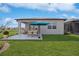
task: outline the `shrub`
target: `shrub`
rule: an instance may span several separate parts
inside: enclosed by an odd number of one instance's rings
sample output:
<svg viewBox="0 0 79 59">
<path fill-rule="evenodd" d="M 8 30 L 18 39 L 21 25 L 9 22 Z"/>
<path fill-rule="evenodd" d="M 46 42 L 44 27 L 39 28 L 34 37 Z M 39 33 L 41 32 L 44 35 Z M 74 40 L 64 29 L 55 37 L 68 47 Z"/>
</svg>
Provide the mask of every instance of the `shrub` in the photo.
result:
<svg viewBox="0 0 79 59">
<path fill-rule="evenodd" d="M 69 32 L 65 32 L 67 33 L 64 33 L 64 35 L 68 35 L 72 33 Z"/>
<path fill-rule="evenodd" d="M 4 31 L 3 34 L 5 35 L 9 35 L 9 32 L 8 31 Z"/>
</svg>

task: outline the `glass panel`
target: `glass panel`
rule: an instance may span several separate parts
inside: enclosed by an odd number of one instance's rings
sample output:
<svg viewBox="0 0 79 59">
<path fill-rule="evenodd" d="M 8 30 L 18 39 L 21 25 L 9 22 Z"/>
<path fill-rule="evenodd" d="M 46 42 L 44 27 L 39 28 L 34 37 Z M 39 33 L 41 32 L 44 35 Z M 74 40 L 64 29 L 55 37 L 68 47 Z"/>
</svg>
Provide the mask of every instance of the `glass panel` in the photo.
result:
<svg viewBox="0 0 79 59">
<path fill-rule="evenodd" d="M 48 25 L 48 29 L 56 29 L 57 23 L 55 22 L 53 23 L 52 23 Z"/>
</svg>

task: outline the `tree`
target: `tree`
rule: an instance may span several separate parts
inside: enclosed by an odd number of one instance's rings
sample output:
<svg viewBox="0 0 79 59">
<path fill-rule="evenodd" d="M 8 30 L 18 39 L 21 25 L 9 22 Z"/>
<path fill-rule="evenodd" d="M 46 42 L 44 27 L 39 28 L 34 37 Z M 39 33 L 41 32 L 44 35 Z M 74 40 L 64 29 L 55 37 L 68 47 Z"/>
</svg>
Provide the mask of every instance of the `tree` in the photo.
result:
<svg viewBox="0 0 79 59">
<path fill-rule="evenodd" d="M 0 33 L 4 32 L 6 30 L 7 26 L 8 26 L 13 22 L 11 20 L 7 21 L 3 26 L 3 23 L 0 27 Z"/>
</svg>

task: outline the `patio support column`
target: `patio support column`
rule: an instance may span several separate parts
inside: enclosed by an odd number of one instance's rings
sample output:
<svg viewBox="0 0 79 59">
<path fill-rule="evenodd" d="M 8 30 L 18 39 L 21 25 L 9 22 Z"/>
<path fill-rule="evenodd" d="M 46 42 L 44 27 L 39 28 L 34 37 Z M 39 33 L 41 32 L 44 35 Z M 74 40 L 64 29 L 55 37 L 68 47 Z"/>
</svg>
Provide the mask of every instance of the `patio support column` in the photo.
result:
<svg viewBox="0 0 79 59">
<path fill-rule="evenodd" d="M 29 30 L 31 30 L 31 26 L 29 21 Z"/>
<path fill-rule="evenodd" d="M 21 22 L 18 22 L 18 34 L 21 34 Z"/>
<path fill-rule="evenodd" d="M 73 33 L 77 32 L 75 31 L 76 27 L 75 29 L 75 23 L 72 23 L 72 25 Z"/>
<path fill-rule="evenodd" d="M 38 25 L 38 34 L 40 34 L 40 25 Z"/>
<path fill-rule="evenodd" d="M 65 24 L 65 33 L 69 32 L 68 31 L 68 24 Z"/>
<path fill-rule="evenodd" d="M 27 31 L 28 30 L 27 25 L 27 23 L 25 23 L 25 31 Z"/>
</svg>

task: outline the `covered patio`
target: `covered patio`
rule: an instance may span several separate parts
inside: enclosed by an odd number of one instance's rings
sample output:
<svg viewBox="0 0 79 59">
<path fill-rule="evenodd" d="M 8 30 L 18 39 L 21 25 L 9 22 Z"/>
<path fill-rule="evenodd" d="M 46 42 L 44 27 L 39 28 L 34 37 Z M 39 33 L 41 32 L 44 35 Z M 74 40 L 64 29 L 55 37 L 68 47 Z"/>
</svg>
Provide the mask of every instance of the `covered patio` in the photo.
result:
<svg viewBox="0 0 79 59">
<path fill-rule="evenodd" d="M 29 21 L 25 22 L 27 21 L 21 22 L 23 21 L 18 21 L 18 35 L 13 35 L 15 36 L 8 37 L 8 39 L 15 39 L 28 40 L 42 40 L 42 38 L 43 38 L 41 33 L 40 30 L 40 26 L 45 26 L 49 24 L 48 22 L 44 22 L 40 21 L 42 22 L 37 21 L 33 21 L 27 22 Z M 21 26 L 22 23 L 26 25 L 25 26 L 23 29 Z"/>
</svg>

